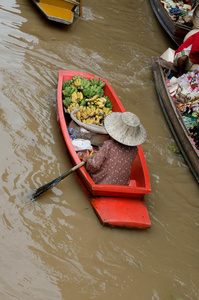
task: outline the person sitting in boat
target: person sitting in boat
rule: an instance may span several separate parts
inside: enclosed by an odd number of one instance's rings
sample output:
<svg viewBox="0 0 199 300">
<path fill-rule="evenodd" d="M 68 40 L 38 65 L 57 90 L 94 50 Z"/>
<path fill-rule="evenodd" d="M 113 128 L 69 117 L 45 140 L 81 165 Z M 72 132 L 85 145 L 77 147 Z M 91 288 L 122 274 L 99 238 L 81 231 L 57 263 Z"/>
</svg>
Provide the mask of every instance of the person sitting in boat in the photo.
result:
<svg viewBox="0 0 199 300">
<path fill-rule="evenodd" d="M 85 155 L 83 159 L 86 163 L 85 167 L 96 184 L 121 185 L 129 185 L 132 164 L 138 152 L 138 148 L 137 146 L 142 144 L 146 139 L 146 132 L 144 128 L 140 123 L 139 118 L 134 114 L 130 112 L 126 112 L 122 113 L 118 112 L 113 112 L 105 118 L 104 123 L 106 130 L 111 138 L 103 143 L 103 145 L 99 151 L 92 156 Z"/>
<path fill-rule="evenodd" d="M 180 76 L 186 72 L 190 70 L 191 67 L 195 64 L 199 64 L 199 32 L 196 32 L 196 33 L 192 35 L 175 51 L 174 60 L 173 64 L 177 67 L 178 71 L 178 75 Z"/>
</svg>

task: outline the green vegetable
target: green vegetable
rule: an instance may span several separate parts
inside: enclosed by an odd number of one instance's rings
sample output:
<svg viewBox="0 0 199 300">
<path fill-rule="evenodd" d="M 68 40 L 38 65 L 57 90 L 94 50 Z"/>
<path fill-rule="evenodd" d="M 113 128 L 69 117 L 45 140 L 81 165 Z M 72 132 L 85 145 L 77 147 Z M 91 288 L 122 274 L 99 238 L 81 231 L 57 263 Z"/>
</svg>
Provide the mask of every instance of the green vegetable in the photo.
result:
<svg viewBox="0 0 199 300">
<path fill-rule="evenodd" d="M 71 98 L 67 97 L 63 100 L 63 104 L 67 107 L 71 104 Z"/>
<path fill-rule="evenodd" d="M 72 81 L 70 80 L 66 81 L 64 81 L 63 84 L 63 90 L 67 87 L 69 87 L 71 85 Z"/>
<path fill-rule="evenodd" d="M 80 102 L 80 106 L 86 106 L 86 102 L 87 101 L 83 100 Z"/>
</svg>

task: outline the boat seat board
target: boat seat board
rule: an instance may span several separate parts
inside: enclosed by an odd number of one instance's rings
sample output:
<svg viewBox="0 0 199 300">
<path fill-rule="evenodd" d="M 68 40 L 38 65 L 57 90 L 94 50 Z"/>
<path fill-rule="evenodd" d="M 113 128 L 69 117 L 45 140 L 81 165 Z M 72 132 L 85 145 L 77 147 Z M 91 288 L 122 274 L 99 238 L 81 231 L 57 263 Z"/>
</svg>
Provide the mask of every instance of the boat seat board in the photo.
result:
<svg viewBox="0 0 199 300">
<path fill-rule="evenodd" d="M 136 181 L 134 180 L 130 180 L 129 185 L 129 186 L 136 187 Z"/>
<path fill-rule="evenodd" d="M 109 197 L 103 198 L 94 198 L 90 201 L 99 219 L 102 224 L 111 227 L 135 228 L 143 229 L 148 228 L 152 225 L 151 224 L 147 209 L 144 200 L 138 200 L 123 198 L 117 198 L 119 199 Z"/>
<path fill-rule="evenodd" d="M 70 22 L 72 22 L 73 18 L 73 14 L 74 14 L 70 9 L 60 8 L 61 7 L 52 6 L 47 4 L 39 3 L 38 5 L 40 8 L 46 15 L 51 16 L 55 18 L 64 19 Z M 69 4 L 73 7 L 75 5 Z"/>
</svg>

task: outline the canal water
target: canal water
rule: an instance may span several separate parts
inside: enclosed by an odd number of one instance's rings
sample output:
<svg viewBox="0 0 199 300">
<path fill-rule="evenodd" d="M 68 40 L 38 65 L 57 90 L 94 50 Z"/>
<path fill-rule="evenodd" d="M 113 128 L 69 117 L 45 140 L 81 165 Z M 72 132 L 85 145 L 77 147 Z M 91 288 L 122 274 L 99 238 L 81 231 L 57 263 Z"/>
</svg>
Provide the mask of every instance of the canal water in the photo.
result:
<svg viewBox="0 0 199 300">
<path fill-rule="evenodd" d="M 30 0 L 0 0 L 0 137 L 1 141 L 0 154 L 0 230 L 1 234 L 0 251 L 1 272 L 0 277 L 0 300 L 18 299 L 73 300 L 131 299 L 148 300 L 199 300 L 199 193 L 198 185 L 182 156 L 171 151 L 169 147 L 177 147 L 159 104 L 152 72 L 151 57 L 161 55 L 168 47 L 176 48 L 154 16 L 149 1 L 113 0 L 99 1 L 83 0 L 83 18 L 79 18 L 77 11 L 73 25 L 69 26 L 52 23 L 45 19 Z M 31 191 L 67 171 L 71 166 L 57 121 L 56 104 L 57 79 L 59 70 L 76 70 L 91 73 L 107 79 L 118 95 L 126 110 L 138 115 L 147 132 L 147 139 L 143 146 L 150 175 L 152 192 L 144 198 L 152 224 L 150 229 L 140 230 L 110 229 L 101 225 L 73 174 L 68 177 L 33 203 L 25 196 Z"/>
</svg>

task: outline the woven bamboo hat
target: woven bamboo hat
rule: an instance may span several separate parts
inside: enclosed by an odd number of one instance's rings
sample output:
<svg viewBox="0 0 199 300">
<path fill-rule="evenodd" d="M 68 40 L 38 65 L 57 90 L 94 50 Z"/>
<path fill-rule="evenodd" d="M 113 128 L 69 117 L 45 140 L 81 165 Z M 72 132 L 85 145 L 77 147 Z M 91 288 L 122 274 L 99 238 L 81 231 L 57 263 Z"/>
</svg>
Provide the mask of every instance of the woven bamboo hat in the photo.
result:
<svg viewBox="0 0 199 300">
<path fill-rule="evenodd" d="M 122 144 L 130 146 L 137 146 L 142 144 L 146 139 L 147 134 L 144 128 L 140 123 L 140 121 L 138 117 L 134 114 L 130 112 L 126 112 L 122 113 L 118 112 L 113 112 L 107 116 L 104 121 L 104 123 L 106 130 L 111 137 Z"/>
<path fill-rule="evenodd" d="M 193 11 L 192 22 L 193 22 L 193 26 L 192 30 L 189 31 L 185 36 L 183 40 L 184 43 L 189 37 L 198 32 L 199 32 L 199 4 L 196 4 L 196 6 Z"/>
</svg>

